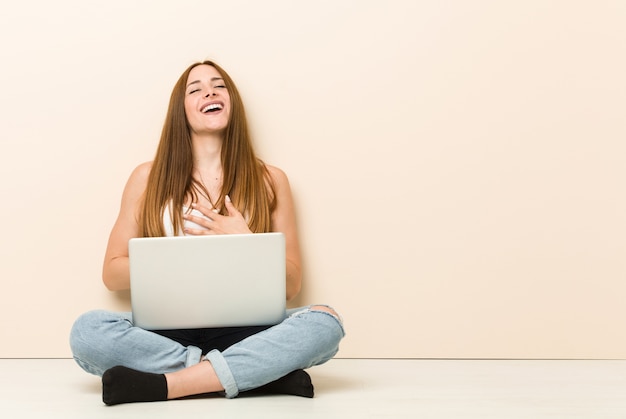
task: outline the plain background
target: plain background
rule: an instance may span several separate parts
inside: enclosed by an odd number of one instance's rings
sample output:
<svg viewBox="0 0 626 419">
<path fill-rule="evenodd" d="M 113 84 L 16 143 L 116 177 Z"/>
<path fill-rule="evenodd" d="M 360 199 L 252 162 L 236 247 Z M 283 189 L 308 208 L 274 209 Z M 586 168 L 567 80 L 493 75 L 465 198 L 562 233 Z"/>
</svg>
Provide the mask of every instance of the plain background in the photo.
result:
<svg viewBox="0 0 626 419">
<path fill-rule="evenodd" d="M 213 58 L 233 76 L 244 98 L 260 156 L 289 174 L 297 206 L 305 263 L 305 284 L 297 304 L 322 303 L 333 305 L 344 315 L 348 333 L 338 357 L 477 358 L 626 358 L 625 308 L 626 200 L 624 193 L 626 139 L 626 3 L 620 0 L 568 1 L 409 0 L 227 1 L 110 0 L 93 2 L 26 0 L 1 2 L 0 141 L 1 242 L 0 357 L 70 357 L 67 335 L 76 316 L 92 308 L 129 309 L 129 294 L 107 292 L 101 282 L 102 257 L 126 179 L 137 164 L 153 158 L 171 90 L 177 78 L 191 62 Z"/>
</svg>

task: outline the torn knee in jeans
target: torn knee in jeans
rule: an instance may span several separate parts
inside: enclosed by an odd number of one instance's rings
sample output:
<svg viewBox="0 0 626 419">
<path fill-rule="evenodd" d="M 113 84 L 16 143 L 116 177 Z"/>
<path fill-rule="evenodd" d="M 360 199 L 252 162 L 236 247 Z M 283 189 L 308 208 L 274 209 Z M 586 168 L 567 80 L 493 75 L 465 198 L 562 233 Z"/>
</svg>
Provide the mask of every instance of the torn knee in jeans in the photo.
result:
<svg viewBox="0 0 626 419">
<path fill-rule="evenodd" d="M 334 317 L 341 323 L 342 323 L 342 319 L 340 315 L 332 308 L 328 306 L 322 305 L 314 305 L 309 308 L 312 311 L 322 311 L 328 313 Z"/>
</svg>

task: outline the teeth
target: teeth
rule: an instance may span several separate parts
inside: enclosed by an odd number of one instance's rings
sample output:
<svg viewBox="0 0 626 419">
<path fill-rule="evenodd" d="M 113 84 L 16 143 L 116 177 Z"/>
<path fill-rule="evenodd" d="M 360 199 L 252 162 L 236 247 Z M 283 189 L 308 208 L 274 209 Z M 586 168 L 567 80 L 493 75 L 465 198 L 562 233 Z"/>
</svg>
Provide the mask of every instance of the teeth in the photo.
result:
<svg viewBox="0 0 626 419">
<path fill-rule="evenodd" d="M 204 113 L 214 110 L 220 110 L 222 109 L 222 105 L 218 104 L 211 104 L 202 109 L 203 114 Z"/>
</svg>

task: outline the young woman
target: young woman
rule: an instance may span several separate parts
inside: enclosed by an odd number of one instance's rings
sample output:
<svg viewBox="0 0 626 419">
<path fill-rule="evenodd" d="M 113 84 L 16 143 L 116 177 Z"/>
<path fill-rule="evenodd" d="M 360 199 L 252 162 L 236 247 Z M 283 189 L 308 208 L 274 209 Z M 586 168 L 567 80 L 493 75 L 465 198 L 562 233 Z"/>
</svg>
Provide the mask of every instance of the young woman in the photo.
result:
<svg viewBox="0 0 626 419">
<path fill-rule="evenodd" d="M 290 300 L 298 294 L 301 284 L 301 262 L 292 197 L 287 177 L 280 169 L 265 164 L 256 157 L 251 144 L 242 100 L 233 82 L 226 72 L 213 62 L 205 61 L 190 66 L 180 77 L 173 90 L 166 119 L 154 161 L 142 164 L 132 172 L 124 191 L 119 215 L 110 235 L 103 267 L 103 281 L 109 290 L 129 289 L 128 241 L 132 238 L 174 235 L 189 235 L 282 232 L 286 240 L 286 299 Z M 287 311 L 284 322 L 271 327 L 178 330 L 154 332 L 135 327 L 130 313 L 91 311 L 79 317 L 72 328 L 70 342 L 74 359 L 87 372 L 102 376 L 104 403 L 109 405 L 132 402 L 165 400 L 206 393 L 223 392 L 230 399 L 242 392 L 250 391 L 313 396 L 313 385 L 304 369 L 326 362 L 335 355 L 344 333 L 340 317 L 331 307 L 316 305 Z"/>
</svg>

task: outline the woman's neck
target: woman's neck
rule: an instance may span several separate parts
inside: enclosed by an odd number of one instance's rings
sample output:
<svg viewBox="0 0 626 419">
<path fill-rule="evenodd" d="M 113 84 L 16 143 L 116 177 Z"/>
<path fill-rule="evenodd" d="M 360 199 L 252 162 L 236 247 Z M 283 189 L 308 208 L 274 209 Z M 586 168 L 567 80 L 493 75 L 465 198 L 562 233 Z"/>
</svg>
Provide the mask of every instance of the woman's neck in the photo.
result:
<svg viewBox="0 0 626 419">
<path fill-rule="evenodd" d="M 215 173 L 221 173 L 221 156 L 222 138 L 215 136 L 193 136 L 192 140 L 194 159 L 194 167 L 201 172 L 212 175 Z"/>
</svg>

